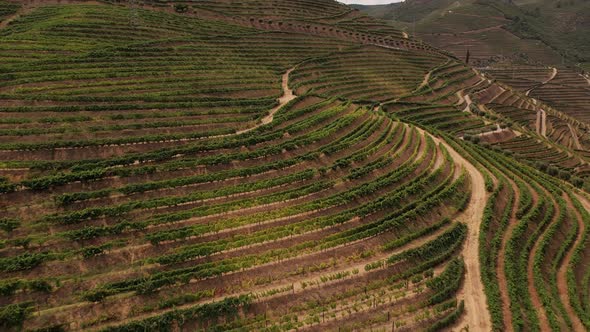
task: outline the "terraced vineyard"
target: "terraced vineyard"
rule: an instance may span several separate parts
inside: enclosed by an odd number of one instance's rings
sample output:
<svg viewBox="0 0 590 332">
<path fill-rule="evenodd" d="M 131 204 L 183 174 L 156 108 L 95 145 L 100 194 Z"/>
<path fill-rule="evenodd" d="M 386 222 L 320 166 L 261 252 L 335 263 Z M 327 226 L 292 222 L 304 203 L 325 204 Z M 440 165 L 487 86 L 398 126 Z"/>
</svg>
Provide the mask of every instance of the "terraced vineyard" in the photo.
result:
<svg viewBox="0 0 590 332">
<path fill-rule="evenodd" d="M 334 1 L 224 1 L 66 2 L 30 2 L 19 11 L 7 12 L 9 23 L 0 30 L 0 276 L 0 326 L 2 330 L 56 331 L 291 330 L 439 330 L 450 327 L 476 330 L 589 329 L 587 251 L 588 202 L 575 180 L 584 181 L 585 154 L 567 134 L 583 128 L 574 117 L 488 78 L 447 54 Z M 551 165 L 539 170 L 529 166 L 541 161 Z"/>
</svg>

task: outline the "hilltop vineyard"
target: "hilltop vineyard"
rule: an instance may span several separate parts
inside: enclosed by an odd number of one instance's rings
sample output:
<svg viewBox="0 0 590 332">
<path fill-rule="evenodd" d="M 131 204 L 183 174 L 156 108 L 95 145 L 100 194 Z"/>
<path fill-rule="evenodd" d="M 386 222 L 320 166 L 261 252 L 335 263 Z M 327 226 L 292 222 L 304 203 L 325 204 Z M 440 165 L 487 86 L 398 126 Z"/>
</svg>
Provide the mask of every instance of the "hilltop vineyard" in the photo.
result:
<svg viewBox="0 0 590 332">
<path fill-rule="evenodd" d="M 590 204 L 580 189 L 588 172 L 586 127 L 570 100 L 583 101 L 573 90 L 562 113 L 550 87 L 584 83 L 570 74 L 527 70 L 527 78 L 501 83 L 486 75 L 508 75 L 501 69 L 483 74 L 449 54 L 415 39 L 389 25 L 332 0 L 310 1 L 1 1 L 0 11 L 0 330 L 13 331 L 410 331 L 468 327 L 472 330 L 576 330 L 590 328 L 590 305 L 587 232 Z"/>
</svg>

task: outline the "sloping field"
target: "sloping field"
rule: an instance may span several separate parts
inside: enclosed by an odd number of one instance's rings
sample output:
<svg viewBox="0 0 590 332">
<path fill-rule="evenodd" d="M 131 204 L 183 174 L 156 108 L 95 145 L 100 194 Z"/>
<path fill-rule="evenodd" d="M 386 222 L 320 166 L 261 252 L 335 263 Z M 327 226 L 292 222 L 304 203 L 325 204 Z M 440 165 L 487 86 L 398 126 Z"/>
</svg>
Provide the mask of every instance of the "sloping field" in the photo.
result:
<svg viewBox="0 0 590 332">
<path fill-rule="evenodd" d="M 589 204 L 571 174 L 587 164 L 571 133 L 581 130 L 570 117 L 505 85 L 492 81 L 449 55 L 333 1 L 181 1 L 32 3 L 0 33 L 0 329 L 35 331 L 246 331 L 355 330 L 436 331 L 449 328 L 478 330 L 577 330 L 590 327 L 588 310 L 587 232 Z M 547 85 L 567 79 L 556 74 Z M 530 82 L 544 75 L 533 73 Z M 542 161 L 546 168 L 530 166 Z"/>
<path fill-rule="evenodd" d="M 471 191 L 470 176 L 444 145 L 415 127 L 351 101 L 411 93 L 429 70 L 443 62 L 443 55 L 419 55 L 408 50 L 360 46 L 348 40 L 258 29 L 174 14 L 166 10 L 87 4 L 54 4 L 33 8 L 2 31 L 1 135 L 3 236 L 2 259 L 2 325 L 7 328 L 70 330 L 133 330 L 173 328 L 274 329 L 392 326 L 409 329 L 442 326 L 454 321 L 464 307 L 456 298 L 465 266 L 459 255 L 467 231 L 464 213 Z M 289 13 L 319 14 L 294 7 L 278 6 L 266 12 L 287 18 Z M 221 3 L 199 3 L 195 7 L 228 13 Z M 238 14 L 266 8 L 252 2 L 250 7 L 234 8 Z M 330 82 L 344 80 L 352 74 L 359 78 L 336 88 Z M 370 59 L 389 58 L 382 67 L 373 67 Z"/>
</svg>

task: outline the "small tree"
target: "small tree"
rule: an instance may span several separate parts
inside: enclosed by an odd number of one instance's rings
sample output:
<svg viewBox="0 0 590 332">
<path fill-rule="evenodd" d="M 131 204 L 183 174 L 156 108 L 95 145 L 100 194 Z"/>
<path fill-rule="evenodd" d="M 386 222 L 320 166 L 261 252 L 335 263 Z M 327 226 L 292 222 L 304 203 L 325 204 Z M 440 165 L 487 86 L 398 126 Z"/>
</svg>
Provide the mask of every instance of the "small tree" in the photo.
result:
<svg viewBox="0 0 590 332">
<path fill-rule="evenodd" d="M 6 329 L 22 325 L 27 315 L 29 306 L 31 306 L 27 303 L 19 303 L 17 304 L 10 304 L 6 306 L 0 308 L 0 327 Z"/>
<path fill-rule="evenodd" d="M 188 12 L 188 5 L 184 4 L 176 4 L 175 3 L 174 8 L 177 13 L 184 13 Z"/>
<path fill-rule="evenodd" d="M 559 178 L 560 178 L 564 180 L 569 180 L 571 176 L 572 175 L 568 172 L 563 170 L 560 170 L 558 174 L 559 174 Z"/>
<path fill-rule="evenodd" d="M 572 177 L 571 180 L 572 184 L 576 187 L 578 188 L 582 188 L 584 184 L 584 180 L 582 178 L 578 177 Z"/>
</svg>

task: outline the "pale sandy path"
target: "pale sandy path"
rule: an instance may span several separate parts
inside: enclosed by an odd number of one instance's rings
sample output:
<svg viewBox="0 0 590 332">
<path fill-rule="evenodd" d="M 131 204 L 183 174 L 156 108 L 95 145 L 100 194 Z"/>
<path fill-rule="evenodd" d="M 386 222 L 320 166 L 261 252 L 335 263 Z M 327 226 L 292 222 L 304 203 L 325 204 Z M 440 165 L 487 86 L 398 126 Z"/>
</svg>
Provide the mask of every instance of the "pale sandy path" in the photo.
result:
<svg viewBox="0 0 590 332">
<path fill-rule="evenodd" d="M 464 286 L 457 297 L 465 301 L 466 313 L 461 319 L 460 326 L 476 327 L 476 331 L 491 331 L 491 319 L 488 312 L 486 300 L 481 279 L 481 273 L 479 263 L 479 230 L 487 198 L 484 179 L 477 169 L 460 155 L 450 146 L 445 142 L 427 133 L 423 130 L 418 129 L 422 134 L 431 136 L 435 142 L 444 146 L 454 160 L 455 164 L 469 172 L 471 178 L 472 194 L 469 206 L 462 214 L 458 216 L 457 220 L 466 223 L 469 229 L 465 245 L 462 253 L 466 264 L 466 273 Z M 293 293 L 301 292 L 300 282 L 304 281 L 285 280 L 284 284 L 265 287 L 256 290 L 256 294 L 266 291 L 291 285 L 295 286 Z M 394 253 L 417 247 L 435 238 L 445 230 L 441 229 L 433 234 L 411 243 L 395 251 Z M 144 319 L 163 312 L 154 312 L 119 321 L 115 325 L 123 324 L 133 320 Z M 344 267 L 342 271 L 354 269 L 359 269 L 359 274 L 363 274 L 366 261 Z M 371 258 L 371 261 L 388 258 L 392 253 L 388 252 L 379 254 Z M 200 303 L 207 303 L 222 299 L 220 298 L 212 298 Z M 309 280 L 317 278 L 320 276 L 315 274 L 303 280 Z M 175 308 L 180 309 L 194 305 L 194 303 Z M 107 323 L 99 328 L 113 325 Z M 242 294 L 252 293 L 249 289 Z M 232 296 L 240 295 L 240 292 Z"/>
<path fill-rule="evenodd" d="M 188 138 L 165 140 L 158 142 L 140 142 L 117 144 L 111 144 L 107 146 L 122 146 L 139 145 L 155 143 L 164 143 L 177 142 L 194 141 L 227 137 L 243 134 L 254 130 L 273 121 L 275 115 L 279 110 L 297 97 L 288 85 L 290 73 L 295 70 L 295 66 L 282 75 L 282 86 L 283 94 L 278 100 L 279 104 L 268 112 L 270 113 L 263 118 L 254 126 L 237 131 L 235 133 L 218 135 L 195 138 Z M 66 150 L 85 149 L 85 146 L 80 146 L 78 147 L 69 147 L 57 148 L 53 150 Z M 0 152 L 9 151 L 19 151 L 17 150 L 0 150 Z"/>
<path fill-rule="evenodd" d="M 294 93 L 292 89 L 290 89 L 288 85 L 289 81 L 289 76 L 295 68 L 290 68 L 282 77 L 282 86 L 283 94 L 278 100 L 279 104 L 277 106 L 270 110 L 268 115 L 261 119 L 260 123 L 253 127 L 252 127 L 238 131 L 233 135 L 243 134 L 256 129 L 264 125 L 268 124 L 272 122 L 276 113 L 283 107 L 291 101 L 297 97 Z"/>
<path fill-rule="evenodd" d="M 547 128 L 546 124 L 546 120 L 547 116 L 545 111 L 541 109 L 540 108 L 537 112 L 536 117 L 536 132 L 540 135 L 544 137 L 546 137 Z"/>
<path fill-rule="evenodd" d="M 487 307 L 487 303 L 483 285 L 481 278 L 481 272 L 479 256 L 479 235 L 481 223 L 488 195 L 485 189 L 485 182 L 481 173 L 469 162 L 465 159 L 443 140 L 433 137 L 436 142 L 443 145 L 448 151 L 456 164 L 464 168 L 469 174 L 471 178 L 471 185 L 472 189 L 470 202 L 468 208 L 456 219 L 468 225 L 468 232 L 462 253 L 466 268 L 465 281 L 462 289 L 458 295 L 459 300 L 463 300 L 465 304 L 465 313 L 456 326 L 460 328 L 466 327 L 473 331 L 491 331 L 492 327 L 491 318 Z"/>
<path fill-rule="evenodd" d="M 356 270 L 355 278 L 362 276 L 371 272 L 364 269 L 368 263 L 386 259 L 395 254 L 424 245 L 426 243 L 435 239 L 450 228 L 450 224 L 428 235 L 413 241 L 393 251 L 384 251 L 372 256 L 365 260 L 349 265 L 344 265 L 340 268 L 328 271 L 321 271 L 307 274 L 305 278 L 295 277 L 287 278 L 278 283 L 254 289 L 250 289 L 227 295 L 216 296 L 203 301 L 178 306 L 173 309 L 168 309 L 151 312 L 139 315 L 112 323 L 107 323 L 103 325 L 92 327 L 90 331 L 98 331 L 106 327 L 119 325 L 148 318 L 178 309 L 184 309 L 189 308 L 198 304 L 204 304 L 219 301 L 229 296 L 237 296 L 251 294 L 258 295 L 273 290 L 292 286 L 292 294 L 297 294 L 306 290 L 301 286 L 303 282 L 310 284 L 319 280 L 324 275 L 333 274 Z M 282 296 L 286 293 L 279 293 L 273 296 L 267 296 L 261 299 L 261 301 L 267 300 L 274 297 Z M 438 161 L 442 156 L 438 154 L 436 163 L 441 167 L 443 163 Z M 347 245 L 342 245 L 327 250 L 334 250 Z M 359 240 L 348 244 L 358 243 L 365 240 Z M 264 265 L 277 264 L 277 262 L 272 262 Z M 459 170 L 455 171 L 458 177 Z M 425 153 L 422 150 L 420 154 Z M 416 158 L 420 158 L 419 154 Z"/>
<path fill-rule="evenodd" d="M 466 106 L 464 110 L 462 111 L 466 112 L 470 112 L 471 107 L 472 103 L 472 101 L 470 95 L 466 94 L 464 97 L 465 103 L 466 101 Z"/>
<path fill-rule="evenodd" d="M 432 73 L 432 71 L 429 71 L 425 76 L 422 82 L 414 91 L 418 91 L 419 90 L 428 84 L 429 81 Z"/>
<path fill-rule="evenodd" d="M 574 143 L 574 147 L 579 150 L 582 149 L 582 148 L 577 135 L 572 125 L 568 123 L 568 126 Z"/>
<path fill-rule="evenodd" d="M 541 132 L 541 111 L 537 111 L 537 121 L 535 121 L 535 130 L 540 136 Z"/>
<path fill-rule="evenodd" d="M 553 67 L 552 69 L 552 73 L 550 77 L 546 80 L 541 83 L 544 85 L 550 82 L 551 81 L 557 76 L 558 72 L 557 68 Z"/>
<path fill-rule="evenodd" d="M 546 80 L 541 82 L 540 85 L 537 85 L 530 89 L 525 92 L 525 96 L 529 96 L 532 91 L 540 87 L 541 86 L 545 85 L 551 81 L 557 76 L 558 72 L 557 68 L 553 67 L 551 68 L 552 72 L 550 77 Z M 590 85 L 590 80 L 589 83 Z"/>
<path fill-rule="evenodd" d="M 511 128 L 506 128 L 502 129 L 498 124 L 497 127 L 495 130 L 492 130 L 485 132 L 477 134 L 477 136 L 483 137 L 491 135 L 498 133 L 501 133 L 505 131 L 509 131 L 510 129 Z"/>
</svg>

